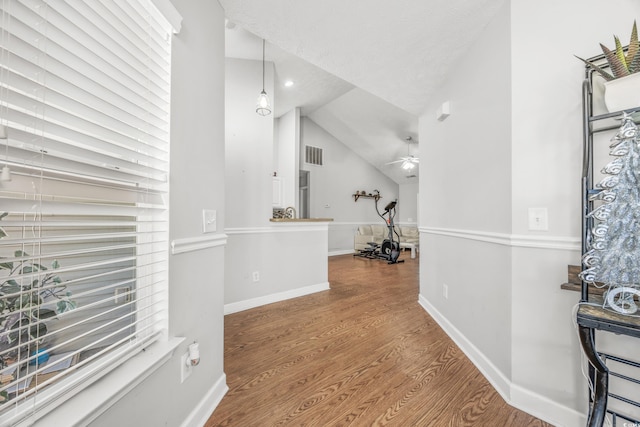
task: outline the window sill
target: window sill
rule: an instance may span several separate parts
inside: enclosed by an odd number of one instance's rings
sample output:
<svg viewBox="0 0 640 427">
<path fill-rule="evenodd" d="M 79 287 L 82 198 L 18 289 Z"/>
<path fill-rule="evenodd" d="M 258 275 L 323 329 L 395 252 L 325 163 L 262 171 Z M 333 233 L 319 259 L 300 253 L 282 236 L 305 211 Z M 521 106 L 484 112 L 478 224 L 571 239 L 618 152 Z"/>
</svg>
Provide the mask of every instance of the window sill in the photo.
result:
<svg viewBox="0 0 640 427">
<path fill-rule="evenodd" d="M 160 340 L 156 342 L 84 390 L 85 392 L 77 394 L 66 401 L 58 405 L 50 412 L 35 422 L 32 426 L 69 425 L 85 425 L 90 423 L 167 362 L 173 355 L 176 348 L 184 341 L 185 337 L 174 337 L 164 341 Z"/>
</svg>

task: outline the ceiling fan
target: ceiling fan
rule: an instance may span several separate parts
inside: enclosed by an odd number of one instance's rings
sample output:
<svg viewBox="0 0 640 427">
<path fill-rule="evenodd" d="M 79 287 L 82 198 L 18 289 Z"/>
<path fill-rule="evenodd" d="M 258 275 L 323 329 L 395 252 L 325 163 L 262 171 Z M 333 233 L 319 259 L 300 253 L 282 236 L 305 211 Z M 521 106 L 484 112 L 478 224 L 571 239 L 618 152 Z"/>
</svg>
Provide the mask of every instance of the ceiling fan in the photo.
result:
<svg viewBox="0 0 640 427">
<path fill-rule="evenodd" d="M 401 166 L 403 169 L 408 171 L 414 168 L 419 162 L 419 158 L 414 156 L 410 154 L 410 145 L 413 141 L 413 138 L 410 136 L 406 136 L 405 140 L 407 143 L 407 152 L 408 152 L 407 156 L 402 157 L 398 160 L 386 163 L 386 165 L 389 165 L 398 163 L 402 163 Z"/>
</svg>

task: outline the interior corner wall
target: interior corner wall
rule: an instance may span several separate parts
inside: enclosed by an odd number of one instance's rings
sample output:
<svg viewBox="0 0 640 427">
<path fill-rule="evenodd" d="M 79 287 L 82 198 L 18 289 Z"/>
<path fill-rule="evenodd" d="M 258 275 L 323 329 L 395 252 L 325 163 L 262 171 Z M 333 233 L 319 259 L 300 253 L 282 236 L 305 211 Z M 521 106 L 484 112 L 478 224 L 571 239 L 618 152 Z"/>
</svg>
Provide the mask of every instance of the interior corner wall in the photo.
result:
<svg viewBox="0 0 640 427">
<path fill-rule="evenodd" d="M 424 166 L 420 178 L 421 279 L 420 301 L 454 338 L 509 403 L 555 425 L 575 427 L 585 424 L 588 388 L 581 372 L 583 361 L 573 322 L 573 309 L 580 295 L 559 288 L 567 278 L 567 264 L 579 264 L 581 129 L 581 89 L 584 67 L 573 55 L 588 57 L 598 54 L 598 42 L 612 41 L 612 34 L 629 34 L 633 19 L 640 15 L 640 6 L 634 0 L 618 0 L 611 2 L 569 0 L 562 2 L 545 0 L 533 3 L 509 1 L 483 34 L 438 94 L 434 104 L 420 117 L 421 150 Z M 549 218 L 549 231 L 529 231 L 528 208 L 547 207 Z M 441 123 L 433 117 L 438 104 L 450 100 L 452 115 Z M 451 301 L 473 301 L 468 311 L 451 307 Z M 449 299 L 442 297 L 443 283 L 448 285 Z M 474 70 L 474 79 L 469 79 L 468 70 Z M 482 82 L 475 86 L 468 82 Z"/>
<path fill-rule="evenodd" d="M 433 102 L 419 118 L 420 151 L 421 155 L 420 174 L 420 302 L 460 346 L 501 393 L 508 396 L 511 370 L 511 250 L 508 243 L 511 226 L 511 119 L 510 28 L 509 1 L 504 6 L 463 56 L 432 98 Z M 436 112 L 443 102 L 450 102 L 451 115 L 442 121 L 437 119 Z"/>
<path fill-rule="evenodd" d="M 173 36 L 172 59 L 172 93 L 170 175 L 170 240 L 202 238 L 202 208 L 217 210 L 218 232 L 210 237 L 216 239 L 223 232 L 225 224 L 224 133 L 224 10 L 216 1 L 171 0 L 183 19 L 181 32 Z M 191 425 L 201 425 L 226 389 L 223 367 L 223 305 L 224 247 L 218 246 L 169 256 L 169 335 L 185 337 L 185 341 L 178 347 L 170 360 L 116 402 L 110 408 L 91 423 L 91 427 L 132 426 L 161 426 L 178 427 L 191 420 Z M 201 362 L 185 382 L 180 381 L 181 357 L 194 340 L 200 343 Z M 100 383 L 109 379 L 105 377 L 85 391 L 93 393 L 99 399 Z"/>
<path fill-rule="evenodd" d="M 301 145 L 323 148 L 324 166 L 318 166 L 305 163 L 302 157 L 300 163 L 301 169 L 309 171 L 310 178 L 310 217 L 334 218 L 329 227 L 329 253 L 340 253 L 353 251 L 353 237 L 359 224 L 379 223 L 383 221 L 376 213 L 374 199 L 361 198 L 355 203 L 353 195 L 357 190 L 372 193 L 377 188 L 382 196 L 379 202 L 380 209 L 399 197 L 399 185 L 351 150 L 308 117 L 303 117 L 301 121 Z M 301 157 L 305 149 L 300 149 Z"/>
<path fill-rule="evenodd" d="M 623 41 L 627 40 L 634 20 L 640 18 L 640 4 L 633 0 L 616 0 L 603 3 L 598 0 L 568 0 L 560 2 L 544 0 L 529 4 L 515 1 L 511 3 L 512 73 L 512 241 L 521 243 L 512 245 L 512 366 L 513 402 L 519 406 L 526 405 L 542 418 L 559 425 L 572 426 L 584 425 L 586 419 L 588 388 L 582 373 L 584 366 L 573 318 L 573 309 L 579 298 L 578 293 L 560 290 L 559 286 L 567 280 L 567 264 L 580 265 L 581 198 L 580 191 L 582 132 L 581 94 L 584 66 L 574 55 L 585 58 L 600 54 L 599 42 L 613 47 L 613 34 L 619 35 Z M 529 231 L 527 210 L 532 207 L 548 208 L 549 231 Z"/>
</svg>

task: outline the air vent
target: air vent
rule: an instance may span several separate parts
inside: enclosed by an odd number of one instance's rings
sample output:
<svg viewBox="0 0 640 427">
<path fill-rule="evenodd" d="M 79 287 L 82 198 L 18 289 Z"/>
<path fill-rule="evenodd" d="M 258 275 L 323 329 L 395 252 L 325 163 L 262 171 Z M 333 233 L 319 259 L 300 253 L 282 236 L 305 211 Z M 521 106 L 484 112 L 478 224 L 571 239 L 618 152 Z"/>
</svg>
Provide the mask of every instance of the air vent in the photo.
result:
<svg viewBox="0 0 640 427">
<path fill-rule="evenodd" d="M 305 149 L 305 162 L 309 164 L 317 165 L 322 166 L 323 164 L 323 149 L 318 147 L 306 146 Z"/>
<path fill-rule="evenodd" d="M 413 178 L 417 176 L 418 175 L 413 174 L 411 175 L 407 175 L 406 178 Z"/>
</svg>

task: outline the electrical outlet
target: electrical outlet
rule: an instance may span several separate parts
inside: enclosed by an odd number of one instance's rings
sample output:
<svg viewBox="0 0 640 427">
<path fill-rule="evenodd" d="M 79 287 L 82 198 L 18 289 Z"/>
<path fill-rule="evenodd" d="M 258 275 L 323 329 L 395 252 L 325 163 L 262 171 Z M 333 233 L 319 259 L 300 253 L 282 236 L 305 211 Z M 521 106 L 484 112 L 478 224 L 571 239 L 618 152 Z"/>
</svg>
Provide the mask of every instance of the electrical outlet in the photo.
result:
<svg viewBox="0 0 640 427">
<path fill-rule="evenodd" d="M 254 271 L 252 274 L 252 278 L 253 282 L 258 282 L 260 279 L 259 275 L 259 271 Z"/>
<path fill-rule="evenodd" d="M 447 284 L 443 284 L 442 287 L 442 294 L 445 299 L 448 299 L 448 286 Z"/>
<path fill-rule="evenodd" d="M 189 352 L 186 352 L 181 358 L 181 383 L 182 383 L 191 375 L 193 368 L 190 364 L 186 364 L 189 359 Z"/>
</svg>

